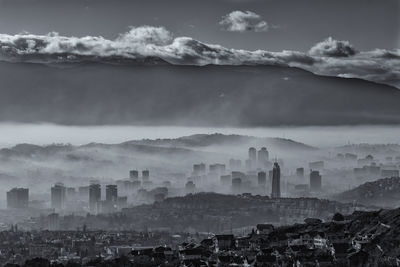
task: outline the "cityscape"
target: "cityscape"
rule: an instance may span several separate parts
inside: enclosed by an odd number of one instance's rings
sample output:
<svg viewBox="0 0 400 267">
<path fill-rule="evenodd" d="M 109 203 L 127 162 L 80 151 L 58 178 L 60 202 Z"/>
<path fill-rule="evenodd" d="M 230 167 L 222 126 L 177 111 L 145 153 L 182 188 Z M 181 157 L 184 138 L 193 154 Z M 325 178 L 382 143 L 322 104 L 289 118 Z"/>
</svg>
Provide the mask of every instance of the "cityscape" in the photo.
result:
<svg viewBox="0 0 400 267">
<path fill-rule="evenodd" d="M 351 265 L 373 260 L 377 264 L 397 264 L 397 257 L 388 255 L 378 257 L 370 251 L 378 236 L 385 235 L 392 226 L 380 221 L 367 231 L 360 225 L 355 230 L 351 226 L 354 220 L 370 216 L 375 219 L 374 213 L 380 214 L 381 207 L 359 201 L 343 201 L 336 189 L 332 190 L 327 180 L 339 175 L 357 181 L 369 181 L 371 177 L 399 177 L 399 156 L 388 156 L 375 146 L 376 154 L 371 154 L 362 146 L 358 147 L 360 154 L 344 151 L 357 151 L 351 146 L 339 149 L 337 154 L 328 158 L 318 153 L 308 164 L 288 168 L 285 159 L 271 157 L 275 152 L 262 146 L 245 148 L 237 158 L 228 158 L 224 161 L 192 163 L 187 173 L 175 169 L 168 179 L 160 179 L 158 172 L 151 169 L 126 169 L 126 179 L 116 179 L 112 182 L 89 179 L 88 184 L 73 188 L 59 181 L 45 189 L 45 196 L 31 193 L 31 188 L 10 188 L 6 193 L 7 207 L 2 211 L 9 221 L 2 224 L 2 264 L 61 264 L 65 266 L 107 264 L 116 264 L 152 266 L 161 264 L 166 266 L 209 265 L 254 265 L 258 266 L 302 264 Z M 200 137 L 210 139 L 233 138 L 219 134 Z M 375 233 L 377 227 L 388 230 Z M 40 258 L 43 262 L 33 263 Z M 338 169 L 337 164 L 345 167 Z"/>
<path fill-rule="evenodd" d="M 400 0 L 394 0 L 21 0 L 0 0 L 0 267 L 356 267 L 400 267 Z"/>
</svg>

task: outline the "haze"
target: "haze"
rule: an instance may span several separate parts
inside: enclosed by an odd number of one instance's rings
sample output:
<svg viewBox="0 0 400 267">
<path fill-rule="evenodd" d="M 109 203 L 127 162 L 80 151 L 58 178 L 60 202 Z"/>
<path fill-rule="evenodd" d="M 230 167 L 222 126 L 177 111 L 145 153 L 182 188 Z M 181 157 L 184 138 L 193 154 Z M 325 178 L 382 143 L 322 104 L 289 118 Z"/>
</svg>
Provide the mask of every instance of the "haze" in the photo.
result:
<svg viewBox="0 0 400 267">
<path fill-rule="evenodd" d="M 113 144 L 132 140 L 166 138 L 175 138 L 199 133 L 208 134 L 214 133 L 248 135 L 259 137 L 277 137 L 290 139 L 313 146 L 320 147 L 330 147 L 339 146 L 350 143 L 356 144 L 361 143 L 370 143 L 374 144 L 387 143 L 400 143 L 400 126 L 386 125 L 388 126 L 373 126 L 369 125 L 355 126 L 320 126 L 298 127 L 241 128 L 193 127 L 160 126 L 156 127 L 144 126 L 69 126 L 49 124 L 28 124 L 2 123 L 0 126 L 0 147 L 6 147 L 13 146 L 20 143 L 27 143 L 41 145 L 46 145 L 56 143 L 79 145 L 87 144 L 91 142 Z"/>
</svg>

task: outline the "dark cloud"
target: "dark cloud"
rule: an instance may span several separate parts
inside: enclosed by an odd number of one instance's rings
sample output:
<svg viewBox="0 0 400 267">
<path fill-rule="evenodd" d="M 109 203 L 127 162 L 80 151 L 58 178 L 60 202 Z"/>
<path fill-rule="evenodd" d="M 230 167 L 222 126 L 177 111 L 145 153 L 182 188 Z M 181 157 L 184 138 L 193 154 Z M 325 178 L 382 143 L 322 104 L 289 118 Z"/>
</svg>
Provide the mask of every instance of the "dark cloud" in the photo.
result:
<svg viewBox="0 0 400 267">
<path fill-rule="evenodd" d="M 356 50 L 354 48 L 348 41 L 344 41 L 336 40 L 331 37 L 329 37 L 323 41 L 318 43 L 311 48 L 309 52 L 311 55 L 316 56 L 338 57 L 345 57 L 352 56 L 356 54 Z"/>
<path fill-rule="evenodd" d="M 317 74 L 334 76 L 358 78 L 393 85 L 400 88 L 400 50 L 389 51 L 381 49 L 355 53 L 355 49 L 347 42 L 334 40 L 330 38 L 312 47 L 308 53 L 286 50 L 279 52 L 273 52 L 262 50 L 251 51 L 238 49 L 230 49 L 220 45 L 204 43 L 189 37 L 176 37 L 163 27 L 141 26 L 143 27 L 132 27 L 128 32 L 121 34 L 114 40 L 94 36 L 78 37 L 67 37 L 52 33 L 45 35 L 21 34 L 14 35 L 0 34 L 0 59 L 6 61 L 21 61 L 45 63 L 54 63 L 92 61 L 96 61 L 112 63 L 144 63 L 167 62 L 171 64 L 184 65 L 205 65 L 209 64 L 224 65 L 273 65 L 299 67 Z"/>
<path fill-rule="evenodd" d="M 246 32 L 248 31 L 259 32 L 268 31 L 268 23 L 263 20 L 261 16 L 253 12 L 249 11 L 234 11 L 226 15 L 225 15 L 219 23 L 223 28 L 224 30 L 234 32 Z"/>
</svg>

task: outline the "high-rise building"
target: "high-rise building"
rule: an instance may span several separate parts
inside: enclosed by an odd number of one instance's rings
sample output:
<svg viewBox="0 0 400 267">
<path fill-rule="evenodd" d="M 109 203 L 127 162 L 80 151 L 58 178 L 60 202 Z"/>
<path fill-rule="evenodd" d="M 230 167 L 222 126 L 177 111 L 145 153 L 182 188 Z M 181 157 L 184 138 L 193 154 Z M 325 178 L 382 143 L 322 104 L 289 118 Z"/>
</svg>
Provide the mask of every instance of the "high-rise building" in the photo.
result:
<svg viewBox="0 0 400 267">
<path fill-rule="evenodd" d="M 145 181 L 149 181 L 150 179 L 149 170 L 143 170 L 142 173 L 142 180 Z"/>
<path fill-rule="evenodd" d="M 29 198 L 29 189 L 25 188 L 14 188 L 7 192 L 7 207 L 10 208 L 28 208 Z"/>
<path fill-rule="evenodd" d="M 242 172 L 238 171 L 233 171 L 231 172 L 232 178 L 238 178 L 242 179 L 242 180 L 246 178 L 246 174 Z"/>
<path fill-rule="evenodd" d="M 67 187 L 66 190 L 66 199 L 67 201 L 76 199 L 76 188 L 72 187 Z"/>
<path fill-rule="evenodd" d="M 260 171 L 262 172 L 258 172 L 258 185 L 261 186 L 265 186 L 267 181 L 266 178 L 266 172 Z"/>
<path fill-rule="evenodd" d="M 53 231 L 61 230 L 60 229 L 60 225 L 59 214 L 55 213 L 54 213 L 47 215 L 48 223 L 48 230 Z"/>
<path fill-rule="evenodd" d="M 322 177 L 319 172 L 320 171 L 311 171 L 310 176 L 310 190 L 313 191 L 319 191 L 321 190 L 322 182 Z"/>
<path fill-rule="evenodd" d="M 118 194 L 117 185 L 107 185 L 106 188 L 106 201 L 112 203 L 116 203 L 118 196 Z"/>
<path fill-rule="evenodd" d="M 296 176 L 299 178 L 303 179 L 304 177 L 304 168 L 302 167 L 298 168 L 296 170 Z"/>
<path fill-rule="evenodd" d="M 56 210 L 62 210 L 65 208 L 66 196 L 66 188 L 63 183 L 58 183 L 51 187 L 51 207 Z"/>
<path fill-rule="evenodd" d="M 248 155 L 250 160 L 251 161 L 255 163 L 256 163 L 257 159 L 257 152 L 255 148 L 254 147 L 250 147 L 248 151 Z"/>
<path fill-rule="evenodd" d="M 202 175 L 206 173 L 206 165 L 205 163 L 201 163 L 199 164 L 194 164 L 193 167 L 193 174 L 196 175 Z"/>
<path fill-rule="evenodd" d="M 273 169 L 272 184 L 272 192 L 271 197 L 274 198 L 279 198 L 281 197 L 280 186 L 280 167 L 278 163 L 276 162 L 275 161 Z"/>
<path fill-rule="evenodd" d="M 99 184 L 94 183 L 89 186 L 89 206 L 90 212 L 95 214 L 98 213 L 99 209 L 99 205 L 101 200 L 101 188 L 100 184 Z"/>
<path fill-rule="evenodd" d="M 139 172 L 136 170 L 130 170 L 129 175 L 130 179 L 137 180 L 139 179 Z"/>
<path fill-rule="evenodd" d="M 217 164 L 211 164 L 209 165 L 209 169 L 210 173 L 217 174 L 221 174 L 225 173 L 226 168 L 225 164 L 221 164 L 215 163 Z"/>
<path fill-rule="evenodd" d="M 269 157 L 269 153 L 266 147 L 262 147 L 258 152 L 258 163 L 260 167 L 265 167 L 268 163 Z"/>
</svg>

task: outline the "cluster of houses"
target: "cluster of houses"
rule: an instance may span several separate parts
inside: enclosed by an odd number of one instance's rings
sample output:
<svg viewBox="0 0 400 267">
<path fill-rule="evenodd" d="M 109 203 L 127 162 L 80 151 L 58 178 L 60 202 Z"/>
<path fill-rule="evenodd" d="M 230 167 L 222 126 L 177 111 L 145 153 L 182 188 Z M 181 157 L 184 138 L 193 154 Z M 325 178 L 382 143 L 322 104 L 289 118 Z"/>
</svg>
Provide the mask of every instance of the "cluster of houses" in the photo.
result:
<svg viewBox="0 0 400 267">
<path fill-rule="evenodd" d="M 370 251 L 366 253 L 365 247 L 371 244 L 376 236 L 369 234 L 352 236 L 349 232 L 331 229 L 327 231 L 319 230 L 316 226 L 322 223 L 317 219 L 308 219 L 301 227 L 291 226 L 275 228 L 270 224 L 260 224 L 247 235 L 238 237 L 232 234 L 224 234 L 198 233 L 194 235 L 170 235 L 159 233 L 147 233 L 145 239 L 143 234 L 98 232 L 94 233 L 80 233 L 71 238 L 71 233 L 65 232 L 44 232 L 42 236 L 47 236 L 45 244 L 39 242 L 35 243 L 35 237 L 30 236 L 26 233 L 21 233 L 14 236 L 17 240 L 29 239 L 25 247 L 19 242 L 19 248 L 24 247 L 28 256 L 23 259 L 44 258 L 52 262 L 66 266 L 72 262 L 77 266 L 96 266 L 95 262 L 106 262 L 124 258 L 124 266 L 361 266 L 369 261 Z M 13 253 L 8 250 L 8 258 L 3 263 L 12 263 L 23 264 L 22 258 L 23 250 L 18 253 L 16 248 Z M 6 246 L 13 242 L 2 239 L 5 235 L 4 231 L 0 235 L 1 247 L 0 245 L 1 257 L 5 256 Z M 341 229 L 341 222 L 335 222 L 332 227 L 336 225 Z M 142 243 L 134 244 L 139 238 Z M 153 242 L 142 242 L 149 239 Z M 39 239 L 43 242 L 43 238 Z"/>
</svg>

